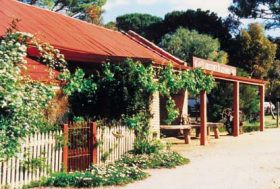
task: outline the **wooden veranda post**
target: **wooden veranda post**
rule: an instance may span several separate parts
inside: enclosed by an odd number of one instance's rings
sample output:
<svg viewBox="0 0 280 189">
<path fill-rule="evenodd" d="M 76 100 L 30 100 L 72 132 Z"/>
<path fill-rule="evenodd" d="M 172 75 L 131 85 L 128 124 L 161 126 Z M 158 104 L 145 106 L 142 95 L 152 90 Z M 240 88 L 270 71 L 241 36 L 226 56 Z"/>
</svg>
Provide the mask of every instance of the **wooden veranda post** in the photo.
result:
<svg viewBox="0 0 280 189">
<path fill-rule="evenodd" d="M 67 173 L 68 169 L 68 139 L 69 129 L 68 124 L 63 124 L 63 134 L 64 138 L 63 153 L 63 157 L 62 159 L 63 163 L 63 167 L 64 171 L 66 171 Z"/>
<path fill-rule="evenodd" d="M 206 145 L 207 135 L 207 108 L 206 95 L 206 91 L 201 91 L 200 94 L 200 118 L 201 122 L 200 129 L 200 145 Z"/>
<path fill-rule="evenodd" d="M 264 121 L 264 108 L 265 92 L 265 87 L 266 86 L 262 85 L 260 86 L 259 87 L 260 103 L 260 131 L 264 131 L 265 124 Z"/>
<path fill-rule="evenodd" d="M 234 115 L 233 126 L 233 136 L 237 137 L 239 134 L 239 122 L 240 124 L 239 119 L 239 82 L 234 82 L 233 101 L 233 110 L 234 114 L 233 117 Z"/>
<path fill-rule="evenodd" d="M 93 164 L 97 164 L 97 145 L 96 147 L 97 141 L 97 127 L 96 122 L 92 122 L 90 125 L 90 131 L 91 135 L 90 146 L 91 156 L 92 162 Z"/>
</svg>

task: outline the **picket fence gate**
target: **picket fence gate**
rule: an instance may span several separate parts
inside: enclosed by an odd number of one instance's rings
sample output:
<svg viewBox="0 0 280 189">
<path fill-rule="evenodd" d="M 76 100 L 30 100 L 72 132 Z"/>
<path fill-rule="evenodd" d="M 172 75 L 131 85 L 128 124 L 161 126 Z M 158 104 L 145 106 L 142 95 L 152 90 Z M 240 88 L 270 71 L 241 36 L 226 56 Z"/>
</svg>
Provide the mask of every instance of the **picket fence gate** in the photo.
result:
<svg viewBox="0 0 280 189">
<path fill-rule="evenodd" d="M 61 165 L 62 157 L 62 149 L 57 147 L 56 136 L 61 135 L 63 131 L 58 131 L 41 134 L 42 133 L 37 133 L 29 137 L 21 143 L 21 151 L 14 157 L 4 162 L 0 162 L 0 188 L 20 188 L 24 185 L 28 184 L 32 181 L 40 180 L 40 177 L 48 175 L 50 171 L 60 171 L 62 164 Z M 30 160 L 35 158 L 40 158 L 45 162 L 43 167 L 36 169 L 31 169 L 32 165 L 24 162 L 30 162 Z"/>
<path fill-rule="evenodd" d="M 57 146 L 57 136 L 63 136 L 63 130 L 59 131 L 53 132 L 43 134 L 37 133 L 27 138 L 26 140 L 22 141 L 21 152 L 15 157 L 11 158 L 7 161 L 3 162 L 0 162 L 0 189 L 8 187 L 9 188 L 20 188 L 24 185 L 28 184 L 32 181 L 37 181 L 43 176 L 48 176 L 50 172 L 54 172 L 61 171 L 63 167 L 63 150 Z M 135 135 L 133 130 L 131 130 L 125 126 L 117 125 L 118 126 L 104 127 L 97 127 L 96 134 L 96 139 L 98 143 L 97 147 L 96 160 L 97 165 L 101 165 L 107 163 L 111 163 L 117 160 L 124 154 L 129 151 L 133 149 L 133 144 L 135 139 Z M 24 154 L 29 154 L 29 159 L 36 158 L 44 158 L 48 166 L 43 168 L 38 169 L 34 171 L 29 170 L 23 167 L 23 158 L 25 162 Z"/>
</svg>

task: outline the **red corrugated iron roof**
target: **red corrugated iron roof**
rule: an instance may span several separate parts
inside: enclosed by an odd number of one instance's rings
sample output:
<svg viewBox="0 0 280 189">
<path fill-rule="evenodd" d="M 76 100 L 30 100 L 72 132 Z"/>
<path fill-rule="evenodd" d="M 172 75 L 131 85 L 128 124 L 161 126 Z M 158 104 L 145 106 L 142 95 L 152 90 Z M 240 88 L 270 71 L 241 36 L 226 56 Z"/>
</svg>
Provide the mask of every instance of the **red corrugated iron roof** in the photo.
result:
<svg viewBox="0 0 280 189">
<path fill-rule="evenodd" d="M 46 83 L 58 83 L 58 80 L 55 79 L 58 77 L 59 73 L 58 71 L 52 69 L 41 63 L 29 58 L 24 58 L 27 60 L 26 69 L 27 70 L 22 70 L 22 74 L 24 75 L 28 75 L 32 80 L 40 81 Z"/>
<path fill-rule="evenodd" d="M 180 70 L 193 69 L 185 65 L 184 61 L 177 58 L 135 33 L 131 32 L 127 34 L 111 30 L 75 19 L 56 13 L 46 10 L 21 3 L 14 0 L 0 0 L 0 36 L 4 35 L 7 28 L 11 23 L 13 19 L 17 18 L 21 20 L 18 24 L 18 29 L 23 32 L 27 32 L 35 34 L 43 41 L 48 42 L 60 50 L 65 56 L 66 60 L 71 61 L 90 62 L 101 63 L 107 60 L 122 60 L 126 58 L 133 58 L 145 61 L 152 61 L 159 65 L 166 65 L 171 61 L 175 68 Z M 254 79 L 229 75 L 216 72 L 212 72 L 206 71 L 207 74 L 211 74 L 217 79 L 232 81 L 239 81 L 242 83 L 261 85 L 265 84 L 266 81 Z M 29 71 L 34 79 L 39 79 L 35 73 L 37 69 L 41 69 L 42 67 L 38 65 L 35 67 L 30 67 Z M 34 62 L 29 65 L 34 65 Z M 45 72 L 43 79 L 46 75 L 46 74 Z M 29 61 L 34 61 L 30 59 Z M 36 64 L 41 64 L 37 62 Z"/>
<path fill-rule="evenodd" d="M 144 60 L 151 60 L 158 64 L 167 64 L 170 60 L 163 56 L 150 50 L 133 40 L 129 37 L 120 32 L 111 30 L 75 19 L 53 12 L 18 2 L 14 0 L 0 0 L 0 35 L 4 35 L 7 27 L 16 18 L 21 20 L 18 24 L 18 29 L 23 32 L 28 32 L 36 35 L 43 41 L 48 42 L 60 50 L 65 56 L 67 60 L 86 62 L 102 62 L 106 60 L 117 60 L 125 58 L 132 58 Z"/>
</svg>

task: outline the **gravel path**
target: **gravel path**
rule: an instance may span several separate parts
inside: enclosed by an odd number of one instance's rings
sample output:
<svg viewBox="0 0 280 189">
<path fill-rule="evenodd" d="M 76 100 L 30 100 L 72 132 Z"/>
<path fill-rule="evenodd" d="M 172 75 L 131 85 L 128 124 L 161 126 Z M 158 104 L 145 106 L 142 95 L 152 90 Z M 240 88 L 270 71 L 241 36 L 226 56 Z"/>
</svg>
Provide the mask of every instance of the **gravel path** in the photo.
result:
<svg viewBox="0 0 280 189">
<path fill-rule="evenodd" d="M 192 145 L 184 145 L 180 139 L 179 144 L 174 146 L 175 150 L 191 160 L 190 164 L 172 169 L 151 170 L 148 172 L 152 175 L 148 179 L 131 184 L 120 188 L 135 189 L 280 189 L 280 129 L 270 129 L 262 133 L 258 132 L 244 134 L 239 137 L 222 136 L 219 140 L 211 139 L 209 145 L 204 147 L 199 146 L 197 139 Z"/>
</svg>

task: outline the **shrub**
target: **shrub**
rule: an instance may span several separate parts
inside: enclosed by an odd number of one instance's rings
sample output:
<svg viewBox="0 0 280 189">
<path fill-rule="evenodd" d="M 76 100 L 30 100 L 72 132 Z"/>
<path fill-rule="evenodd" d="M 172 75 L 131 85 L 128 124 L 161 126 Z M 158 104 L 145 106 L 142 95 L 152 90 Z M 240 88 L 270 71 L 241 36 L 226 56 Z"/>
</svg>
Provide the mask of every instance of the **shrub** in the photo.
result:
<svg viewBox="0 0 280 189">
<path fill-rule="evenodd" d="M 137 180 L 141 180 L 147 177 L 149 175 L 144 172 L 136 166 L 129 166 L 125 164 L 118 163 L 116 164 L 111 164 L 104 166 L 92 166 L 88 171 L 84 172 L 79 172 L 69 173 L 61 172 L 52 174 L 49 178 L 45 179 L 45 178 L 38 182 L 34 182 L 29 185 L 24 187 L 25 188 L 44 186 L 65 187 L 91 187 L 111 185 L 121 185 L 130 183 Z"/>
<path fill-rule="evenodd" d="M 172 168 L 179 165 L 183 165 L 189 163 L 189 159 L 183 157 L 179 154 L 175 152 L 167 151 L 161 151 L 157 153 L 147 154 L 140 154 L 136 155 L 132 154 L 127 154 L 123 156 L 120 160 L 115 163 L 101 166 L 93 166 L 88 170 L 84 172 L 65 173 L 65 172 L 54 173 L 48 178 L 42 178 L 41 181 L 33 182 L 27 186 L 22 187 L 24 188 L 31 188 L 44 186 L 63 187 L 91 187 L 111 185 L 121 185 L 131 183 L 135 181 L 145 179 L 149 175 L 141 170 L 143 169 L 154 168 Z"/>
<path fill-rule="evenodd" d="M 133 154 L 148 154 L 157 153 L 163 149 L 164 147 L 160 140 L 150 140 L 146 139 L 142 140 L 136 139 L 136 141 L 134 143 L 134 149 L 132 151 Z"/>
<path fill-rule="evenodd" d="M 246 132 L 244 133 L 248 132 L 259 131 L 259 126 L 243 126 L 243 132 Z"/>
<path fill-rule="evenodd" d="M 152 168 L 172 168 L 176 166 L 183 165 L 189 163 L 189 159 L 183 157 L 179 154 L 176 152 L 167 151 L 163 152 L 163 151 L 159 153 L 149 154 L 137 154 L 139 155 L 128 154 L 124 155 L 118 162 L 119 163 L 125 164 L 129 166 L 136 166 L 143 169 Z"/>
</svg>

